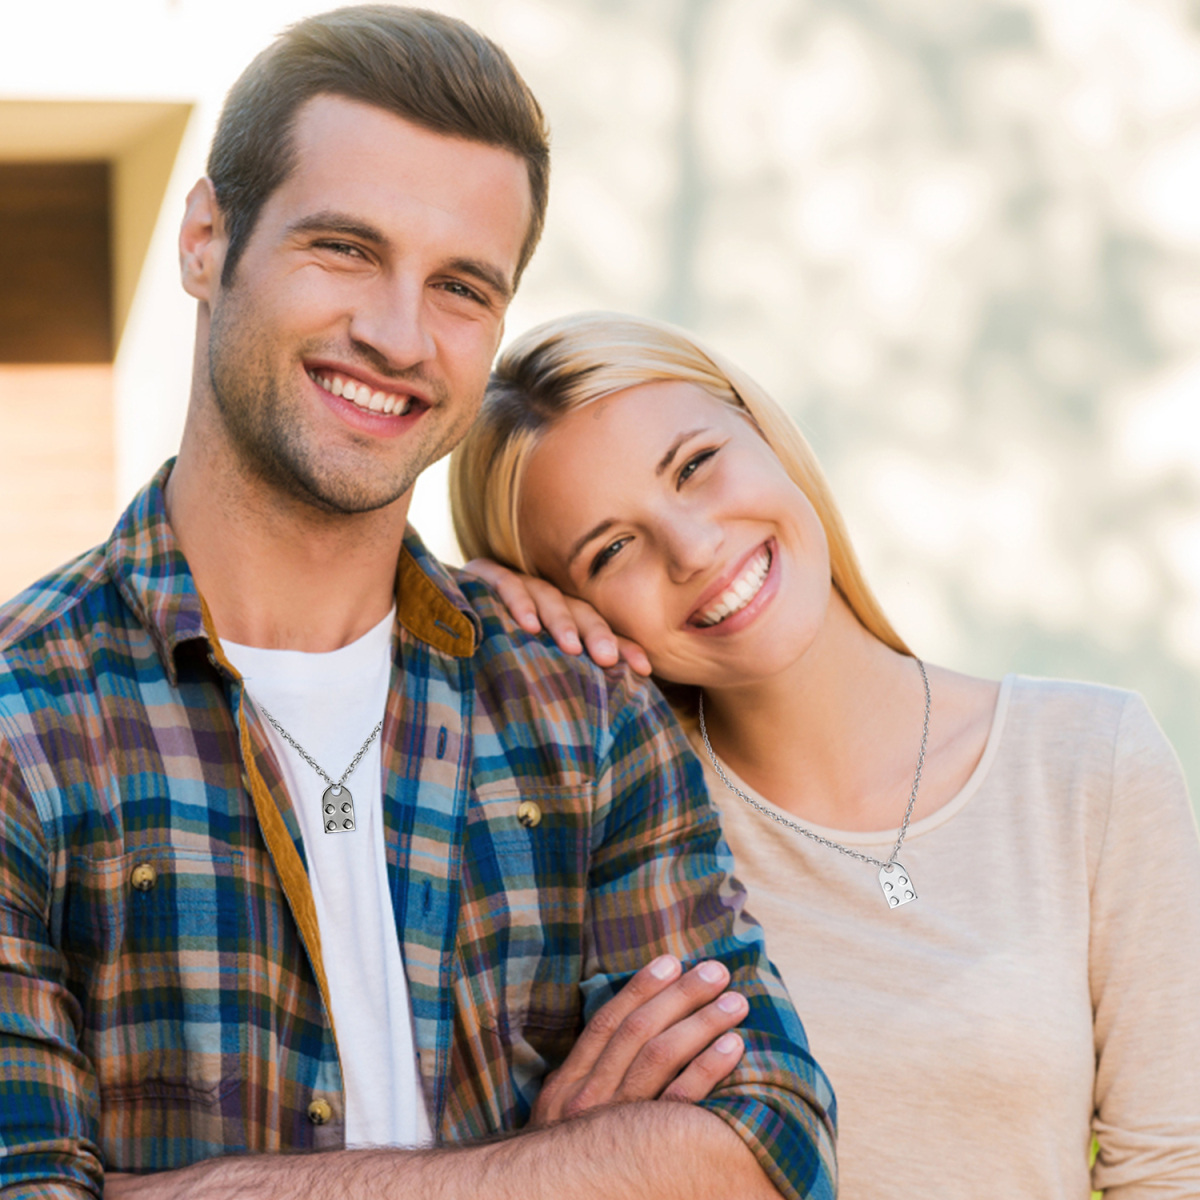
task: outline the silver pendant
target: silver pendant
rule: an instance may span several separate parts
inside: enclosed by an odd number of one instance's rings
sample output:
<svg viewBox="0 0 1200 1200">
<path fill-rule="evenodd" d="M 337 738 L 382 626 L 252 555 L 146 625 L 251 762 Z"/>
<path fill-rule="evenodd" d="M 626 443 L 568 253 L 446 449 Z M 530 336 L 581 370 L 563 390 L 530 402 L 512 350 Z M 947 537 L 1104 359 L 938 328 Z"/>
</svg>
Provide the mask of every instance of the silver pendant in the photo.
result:
<svg viewBox="0 0 1200 1200">
<path fill-rule="evenodd" d="M 355 819 L 353 798 L 349 789 L 343 785 L 331 785 L 324 793 L 322 799 L 323 814 L 325 833 L 330 834 L 351 831 L 355 829 Z"/>
<path fill-rule="evenodd" d="M 878 877 L 881 888 L 890 907 L 895 908 L 915 900 L 917 896 L 908 871 L 898 861 L 880 868 Z"/>
</svg>

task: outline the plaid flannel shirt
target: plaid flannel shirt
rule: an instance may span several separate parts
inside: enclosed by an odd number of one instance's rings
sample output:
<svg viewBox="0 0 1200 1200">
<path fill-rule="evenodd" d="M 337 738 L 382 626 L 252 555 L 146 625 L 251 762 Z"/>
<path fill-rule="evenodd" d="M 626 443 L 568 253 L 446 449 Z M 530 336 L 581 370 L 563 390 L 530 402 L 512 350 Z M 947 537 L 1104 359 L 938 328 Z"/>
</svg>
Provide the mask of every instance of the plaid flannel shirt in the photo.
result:
<svg viewBox="0 0 1200 1200">
<path fill-rule="evenodd" d="M 303 842 L 262 726 L 221 646 L 165 515 L 163 489 L 170 463 L 133 502 L 107 542 L 24 592 L 0 612 L 0 1183 L 7 1196 L 101 1195 L 104 1170 L 146 1172 L 177 1168 L 214 1155 L 342 1147 L 344 1139 L 342 1083 Z M 625 671 L 602 671 L 522 632 L 482 584 L 447 572 L 410 535 L 398 566 L 393 678 L 382 737 L 386 854 L 392 899 L 411 996 L 421 1079 L 438 1141 L 453 1144 L 523 1126 L 544 1075 L 562 1062 L 588 1017 L 654 955 L 723 959 L 750 1005 L 741 1066 L 704 1104 L 736 1129 L 786 1197 L 834 1195 L 833 1096 L 729 873 L 730 861 L 696 763 L 660 697 Z M 535 803 L 541 821 L 517 820 L 524 801 Z"/>
</svg>

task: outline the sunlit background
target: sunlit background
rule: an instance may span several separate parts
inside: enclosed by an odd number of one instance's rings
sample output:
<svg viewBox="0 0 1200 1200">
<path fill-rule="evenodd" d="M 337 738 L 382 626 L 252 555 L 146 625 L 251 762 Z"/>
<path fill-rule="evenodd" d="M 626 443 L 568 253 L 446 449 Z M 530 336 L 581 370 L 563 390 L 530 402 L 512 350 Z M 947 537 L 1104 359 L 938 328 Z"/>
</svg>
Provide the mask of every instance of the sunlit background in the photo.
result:
<svg viewBox="0 0 1200 1200">
<path fill-rule="evenodd" d="M 554 130 L 554 176 L 547 234 L 510 316 L 510 333 L 565 310 L 599 306 L 661 316 L 694 328 L 757 375 L 800 419 L 828 469 L 871 577 L 902 634 L 926 657 L 972 672 L 1082 676 L 1141 689 L 1171 736 L 1200 794 L 1200 5 L 1197 0 L 464 0 L 432 6 L 466 18 L 505 45 L 544 103 Z M 105 535 L 117 510 L 178 442 L 190 368 L 192 307 L 177 285 L 173 241 L 186 190 L 199 174 L 221 97 L 239 70 L 284 23 L 326 5 L 280 0 L 64 0 L 38 7 L 6 1 L 0 12 L 0 584 L 4 595 Z M 101 262 L 87 284 L 104 309 L 98 317 L 73 273 L 88 256 L 54 231 L 96 222 L 63 172 L 82 162 L 106 164 L 99 190 Z M 440 470 L 421 484 L 413 520 L 439 552 L 454 558 Z M 57 272 L 67 282 L 36 311 L 30 299 Z"/>
</svg>

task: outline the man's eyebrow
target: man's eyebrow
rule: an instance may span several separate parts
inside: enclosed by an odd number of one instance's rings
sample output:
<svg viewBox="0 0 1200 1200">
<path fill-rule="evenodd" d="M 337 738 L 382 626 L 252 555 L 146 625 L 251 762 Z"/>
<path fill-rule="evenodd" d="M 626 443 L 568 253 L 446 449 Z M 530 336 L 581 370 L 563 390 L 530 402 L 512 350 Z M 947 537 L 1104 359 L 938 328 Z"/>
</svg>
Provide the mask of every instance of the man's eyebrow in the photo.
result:
<svg viewBox="0 0 1200 1200">
<path fill-rule="evenodd" d="M 666 453 L 657 465 L 655 469 L 656 476 L 661 476 L 671 465 L 680 448 L 692 438 L 707 431 L 707 427 L 701 427 L 680 434 L 672 443 Z"/>
<path fill-rule="evenodd" d="M 446 263 L 446 270 L 471 276 L 487 286 L 505 303 L 511 298 L 513 293 L 513 285 L 504 273 L 494 266 L 482 260 L 471 258 L 455 258 Z"/>
<path fill-rule="evenodd" d="M 388 238 L 377 228 L 350 215 L 328 210 L 324 210 L 300 218 L 290 224 L 285 231 L 289 234 L 306 233 L 330 233 L 353 237 L 380 245 L 388 244 Z"/>
<path fill-rule="evenodd" d="M 615 524 L 614 520 L 605 518 L 587 532 L 575 542 L 567 558 L 565 565 L 568 570 L 583 549 L 590 541 L 599 536 Z"/>
</svg>

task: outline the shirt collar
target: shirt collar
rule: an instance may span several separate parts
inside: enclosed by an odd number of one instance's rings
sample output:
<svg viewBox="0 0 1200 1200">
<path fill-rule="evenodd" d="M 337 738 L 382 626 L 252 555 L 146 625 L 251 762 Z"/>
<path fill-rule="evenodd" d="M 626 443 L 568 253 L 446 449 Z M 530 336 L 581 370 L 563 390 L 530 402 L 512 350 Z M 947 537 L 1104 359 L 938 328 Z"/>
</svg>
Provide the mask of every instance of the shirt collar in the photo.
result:
<svg viewBox="0 0 1200 1200">
<path fill-rule="evenodd" d="M 202 599 L 167 516 L 164 489 L 175 459 L 168 460 L 136 496 L 120 518 L 105 548 L 106 565 L 118 589 L 152 638 L 171 685 L 177 684 L 176 655 L 182 645 L 197 641 L 212 642 Z M 451 657 L 472 656 L 481 636 L 481 623 L 448 570 L 431 555 L 410 525 L 405 536 L 397 567 L 396 594 L 398 622 L 412 635 Z"/>
</svg>

